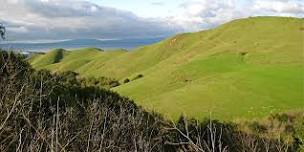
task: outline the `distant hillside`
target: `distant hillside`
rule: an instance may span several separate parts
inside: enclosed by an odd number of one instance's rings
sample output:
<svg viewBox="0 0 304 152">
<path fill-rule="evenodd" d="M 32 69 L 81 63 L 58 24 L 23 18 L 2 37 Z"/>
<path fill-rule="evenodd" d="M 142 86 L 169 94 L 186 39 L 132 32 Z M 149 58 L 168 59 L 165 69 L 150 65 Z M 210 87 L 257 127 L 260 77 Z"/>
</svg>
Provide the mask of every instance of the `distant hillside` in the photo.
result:
<svg viewBox="0 0 304 152">
<path fill-rule="evenodd" d="M 43 55 L 36 55 L 30 61 L 34 68 L 45 68 L 54 71 L 62 71 L 71 70 L 79 73 L 83 76 L 94 77 L 104 76 L 118 79 L 122 82 L 127 78 L 131 80 L 141 74 L 140 78 L 115 88 L 114 90 L 133 99 L 144 107 L 164 113 L 169 117 L 176 118 L 181 114 L 197 117 L 211 116 L 216 118 L 227 119 L 243 117 L 249 118 L 263 116 L 269 113 L 294 109 L 304 109 L 304 48 L 303 44 L 304 28 L 304 19 L 279 17 L 254 17 L 230 22 L 210 30 L 194 33 L 181 34 L 150 46 L 142 47 L 130 52 L 121 50 L 104 52 L 96 49 L 86 49 L 69 52 L 65 51 L 58 55 L 58 50 L 52 51 Z"/>
<path fill-rule="evenodd" d="M 50 50 L 56 48 L 84 48 L 88 47 L 103 48 L 108 49 L 121 48 L 130 49 L 135 48 L 139 46 L 149 45 L 160 41 L 164 39 L 164 37 L 158 37 L 157 38 L 153 38 L 131 39 L 77 39 L 55 40 L 38 40 L 16 41 L 0 41 L 0 48 L 5 49 L 12 49 L 26 51 L 36 51 L 34 52 L 41 51 Z"/>
</svg>

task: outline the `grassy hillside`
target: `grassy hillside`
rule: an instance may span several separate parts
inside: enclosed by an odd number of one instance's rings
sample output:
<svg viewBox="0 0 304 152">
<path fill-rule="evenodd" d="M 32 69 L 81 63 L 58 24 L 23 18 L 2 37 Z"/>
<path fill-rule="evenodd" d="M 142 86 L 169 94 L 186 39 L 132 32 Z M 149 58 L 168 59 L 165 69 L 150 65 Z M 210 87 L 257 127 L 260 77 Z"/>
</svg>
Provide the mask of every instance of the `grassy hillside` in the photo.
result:
<svg viewBox="0 0 304 152">
<path fill-rule="evenodd" d="M 55 49 L 53 50 L 48 53 L 44 55 L 38 54 L 34 56 L 30 59 L 30 61 L 34 67 L 43 67 L 60 62 L 68 52 L 66 50 L 62 49 Z"/>
<path fill-rule="evenodd" d="M 44 55 L 36 56 L 30 61 L 35 68 L 46 68 L 52 70 L 73 70 L 84 76 L 96 77 L 101 76 L 113 77 L 122 81 L 127 78 L 131 79 L 142 73 L 143 77 L 113 89 L 121 94 L 131 98 L 144 107 L 161 112 L 169 117 L 176 118 L 181 114 L 200 118 L 211 115 L 217 118 L 224 119 L 260 117 L 270 113 L 295 109 L 304 110 L 304 39 L 304 20 L 295 18 L 271 17 L 256 17 L 254 18 L 242 19 L 233 21 L 210 30 L 194 33 L 181 34 L 153 45 L 142 47 L 130 52 L 120 51 L 103 52 L 92 49 L 86 49 L 65 53 L 61 56 L 54 55 L 56 51 L 52 51 Z"/>
<path fill-rule="evenodd" d="M 48 69 L 54 71 L 73 71 L 81 73 L 84 76 L 96 76 L 96 77 L 100 76 L 98 73 L 94 75 L 99 68 L 105 61 L 109 60 L 114 57 L 116 57 L 126 52 L 127 51 L 122 49 L 120 50 L 112 50 L 108 52 L 95 48 L 86 48 L 82 49 L 78 49 L 70 51 L 69 51 L 62 49 L 56 49 L 49 52 L 43 55 L 36 55 L 30 58 L 29 61 L 35 69 Z M 63 58 L 57 59 L 56 57 L 61 55 L 59 54 L 65 54 L 61 57 Z M 55 61 L 60 60 L 60 63 Z"/>
</svg>

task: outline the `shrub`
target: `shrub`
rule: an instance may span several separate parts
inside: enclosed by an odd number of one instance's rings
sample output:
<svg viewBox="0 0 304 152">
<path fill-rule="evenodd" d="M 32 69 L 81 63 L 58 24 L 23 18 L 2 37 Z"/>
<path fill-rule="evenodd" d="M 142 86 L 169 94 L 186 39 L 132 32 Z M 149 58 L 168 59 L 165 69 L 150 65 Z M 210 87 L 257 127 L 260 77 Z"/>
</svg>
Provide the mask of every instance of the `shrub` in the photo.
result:
<svg viewBox="0 0 304 152">
<path fill-rule="evenodd" d="M 124 84 L 125 82 L 125 84 L 130 82 L 130 81 L 127 77 L 123 82 Z"/>
<path fill-rule="evenodd" d="M 257 133 L 265 133 L 267 130 L 267 128 L 263 125 L 255 121 L 251 123 L 250 122 L 249 127 L 250 129 Z"/>
<path fill-rule="evenodd" d="M 76 77 L 78 75 L 72 72 L 51 74 L 49 71 L 33 71 L 28 64 L 16 56 L 5 52 L 0 52 L 0 73 L 1 77 L 0 88 L 0 123 L 0 151 L 16 151 L 22 145 L 23 151 L 39 151 L 42 149 L 48 151 L 96 151 L 100 150 L 105 151 L 161 151 L 160 143 L 162 141 L 159 128 L 162 124 L 163 119 L 157 115 L 151 114 L 138 107 L 130 100 L 110 91 L 96 87 L 90 87 L 82 86 Z"/>
<path fill-rule="evenodd" d="M 111 78 L 103 77 L 93 78 L 95 77 L 91 77 L 89 78 L 81 78 L 79 79 L 81 82 L 83 86 L 91 86 L 103 88 L 109 89 L 120 85 L 120 83 L 118 81 Z"/>
<path fill-rule="evenodd" d="M 144 75 L 140 74 L 138 75 L 132 79 L 132 81 L 142 78 L 143 76 Z"/>
</svg>

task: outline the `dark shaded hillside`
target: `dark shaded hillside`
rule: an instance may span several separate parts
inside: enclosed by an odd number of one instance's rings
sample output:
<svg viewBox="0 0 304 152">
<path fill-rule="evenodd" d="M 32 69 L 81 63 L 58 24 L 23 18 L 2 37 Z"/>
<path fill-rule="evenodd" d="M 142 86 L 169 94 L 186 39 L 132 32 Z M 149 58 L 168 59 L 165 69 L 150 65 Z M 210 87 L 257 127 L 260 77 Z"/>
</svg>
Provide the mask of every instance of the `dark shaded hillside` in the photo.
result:
<svg viewBox="0 0 304 152">
<path fill-rule="evenodd" d="M 162 120 L 159 116 L 145 112 L 128 99 L 121 97 L 117 94 L 109 91 L 93 87 L 82 87 L 81 82 L 78 81 L 73 73 L 55 74 L 51 74 L 47 71 L 33 71 L 28 64 L 22 61 L 21 57 L 1 51 L 0 56 L 1 69 L 0 74 L 0 100 L 1 98 L 0 111 L 0 150 L 3 151 L 27 150 L 32 149 L 35 151 L 62 151 L 96 151 L 99 149 L 103 151 L 134 151 L 136 147 L 140 151 L 152 150 L 159 151 L 161 147 L 153 147 L 162 141 L 157 138 L 160 134 L 159 126 L 162 124 Z"/>
<path fill-rule="evenodd" d="M 1 51 L 0 54 L 0 151 L 96 151 L 106 151 L 104 152 L 117 151 L 137 151 L 141 152 L 150 151 L 157 152 L 162 151 L 167 152 L 181 151 L 232 152 L 245 151 L 260 152 L 269 151 L 273 152 L 280 151 L 298 151 L 303 145 L 304 134 L 302 129 L 304 124 L 302 115 L 291 116 L 287 115 L 277 115 L 270 121 L 273 123 L 279 122 L 280 126 L 289 129 L 278 132 L 283 134 L 279 137 L 271 137 L 271 128 L 257 122 L 245 124 L 252 130 L 247 132 L 240 130 L 237 124 L 229 123 L 224 123 L 214 120 L 210 120 L 198 121 L 193 119 L 191 120 L 182 117 L 176 122 L 170 122 L 164 119 L 158 113 L 150 113 L 135 105 L 134 102 L 108 90 L 102 89 L 100 87 L 88 86 L 82 84 L 73 72 L 67 72 L 59 74 L 52 74 L 46 70 L 36 71 L 31 68 L 28 63 L 24 62 L 21 56 Z M 289 137 L 287 140 L 281 137 Z"/>
</svg>

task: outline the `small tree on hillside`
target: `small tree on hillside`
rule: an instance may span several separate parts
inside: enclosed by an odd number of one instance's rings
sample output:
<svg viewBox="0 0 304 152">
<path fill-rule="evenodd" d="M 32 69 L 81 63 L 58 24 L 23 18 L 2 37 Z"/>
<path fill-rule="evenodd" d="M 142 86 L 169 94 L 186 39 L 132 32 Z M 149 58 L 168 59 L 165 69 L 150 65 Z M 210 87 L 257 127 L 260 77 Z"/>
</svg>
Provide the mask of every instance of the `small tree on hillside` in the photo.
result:
<svg viewBox="0 0 304 152">
<path fill-rule="evenodd" d="M 6 31 L 5 27 L 1 22 L 0 24 L 0 35 L 1 39 L 5 39 L 5 35 Z"/>
<path fill-rule="evenodd" d="M 127 78 L 122 82 L 125 83 L 129 83 L 131 81 Z"/>
</svg>

